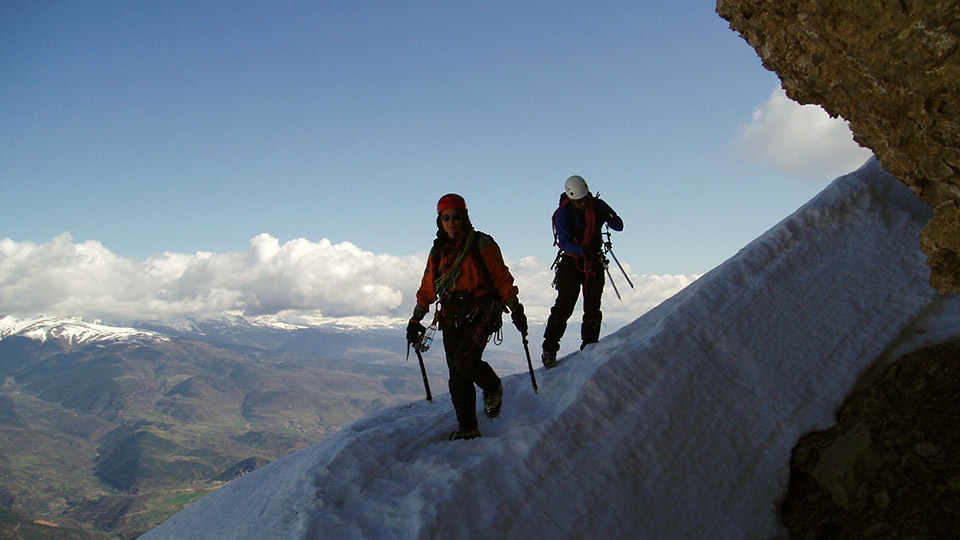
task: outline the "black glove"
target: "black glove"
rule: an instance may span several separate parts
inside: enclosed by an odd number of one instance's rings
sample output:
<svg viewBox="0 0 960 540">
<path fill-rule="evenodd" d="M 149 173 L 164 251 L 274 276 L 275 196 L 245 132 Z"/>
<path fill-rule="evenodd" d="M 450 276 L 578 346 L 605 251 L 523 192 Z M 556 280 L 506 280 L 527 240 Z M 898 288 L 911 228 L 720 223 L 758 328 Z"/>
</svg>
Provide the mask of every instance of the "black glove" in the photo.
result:
<svg viewBox="0 0 960 540">
<path fill-rule="evenodd" d="M 411 320 L 408 324 L 406 332 L 406 336 L 408 343 L 417 343 L 426 331 L 425 327 L 418 321 Z"/>
<path fill-rule="evenodd" d="M 525 336 L 528 332 L 528 325 L 523 306 L 518 301 L 511 311 L 511 317 L 514 324 L 521 334 Z"/>
</svg>

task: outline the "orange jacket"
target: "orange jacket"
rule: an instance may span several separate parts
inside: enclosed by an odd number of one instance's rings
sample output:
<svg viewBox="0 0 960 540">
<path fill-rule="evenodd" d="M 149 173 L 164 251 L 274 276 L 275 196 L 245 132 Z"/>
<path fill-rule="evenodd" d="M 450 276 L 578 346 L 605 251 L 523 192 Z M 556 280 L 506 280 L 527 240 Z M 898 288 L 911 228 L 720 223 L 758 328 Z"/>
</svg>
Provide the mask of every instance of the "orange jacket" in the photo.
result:
<svg viewBox="0 0 960 540">
<path fill-rule="evenodd" d="M 514 279 L 504 262 L 499 247 L 489 235 L 474 230 L 474 244 L 460 264 L 460 273 L 454 285 L 449 289 L 448 293 L 472 293 L 473 298 L 479 298 L 494 292 L 498 300 L 506 304 L 510 300 L 518 295 L 518 289 L 514 283 Z M 436 280 L 452 267 L 462 246 L 462 241 L 456 244 L 447 240 L 431 250 L 417 295 L 417 307 L 414 314 L 425 314 L 431 304 L 438 299 Z M 481 256 L 489 274 L 489 280 L 480 265 L 477 254 Z"/>
</svg>

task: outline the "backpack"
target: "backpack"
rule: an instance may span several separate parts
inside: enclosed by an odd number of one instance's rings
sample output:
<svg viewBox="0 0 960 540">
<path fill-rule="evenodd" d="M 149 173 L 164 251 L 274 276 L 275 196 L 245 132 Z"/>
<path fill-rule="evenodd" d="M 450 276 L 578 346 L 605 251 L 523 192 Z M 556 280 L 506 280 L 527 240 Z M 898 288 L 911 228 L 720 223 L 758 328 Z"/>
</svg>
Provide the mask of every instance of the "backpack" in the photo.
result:
<svg viewBox="0 0 960 540">
<path fill-rule="evenodd" d="M 552 217 L 552 225 L 554 236 L 554 245 L 561 249 L 558 258 L 563 252 L 562 247 L 560 246 L 557 228 L 558 219 L 565 219 L 568 231 L 574 231 L 574 219 L 569 206 L 572 201 L 564 192 L 560 197 L 559 205 Z M 593 231 L 601 225 L 601 218 L 595 213 L 598 204 L 602 203 L 597 195 L 595 196 L 593 205 L 587 208 L 585 215 L 585 220 L 586 230 L 583 231 L 586 238 L 577 238 L 575 235 L 571 240 L 585 247 L 592 239 Z"/>
<path fill-rule="evenodd" d="M 570 218 L 569 212 L 566 208 L 571 201 L 565 192 L 560 195 L 559 205 L 553 214 L 551 220 L 554 239 L 554 246 L 560 247 L 559 238 L 557 231 L 557 220 L 561 210 L 565 210 L 564 217 L 568 222 L 568 226 L 573 224 Z"/>
</svg>

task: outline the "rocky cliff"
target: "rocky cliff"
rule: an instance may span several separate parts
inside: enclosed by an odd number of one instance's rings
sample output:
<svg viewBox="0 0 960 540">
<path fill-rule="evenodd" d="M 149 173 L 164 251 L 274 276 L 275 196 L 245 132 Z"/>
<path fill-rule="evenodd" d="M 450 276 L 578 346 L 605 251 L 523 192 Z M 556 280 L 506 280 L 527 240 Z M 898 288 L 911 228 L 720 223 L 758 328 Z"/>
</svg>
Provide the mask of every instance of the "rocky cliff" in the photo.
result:
<svg viewBox="0 0 960 540">
<path fill-rule="evenodd" d="M 853 394 L 837 413 L 837 425 L 826 431 L 811 433 L 801 439 L 792 454 L 789 489 L 781 505 L 781 518 L 792 539 L 871 538 L 930 539 L 960 538 L 960 433 L 954 426 L 960 408 L 960 341 L 952 341 L 911 353 L 883 371 L 877 381 L 870 375 L 861 380 L 863 389 Z"/>
<path fill-rule="evenodd" d="M 830 114 L 847 119 L 857 142 L 875 152 L 885 169 L 913 189 L 920 198 L 936 209 L 925 229 L 921 241 L 931 269 L 930 283 L 939 291 L 960 290 L 960 2 L 953 0 L 882 0 L 874 2 L 855 0 L 718 0 L 717 11 L 759 54 L 765 67 L 777 73 L 788 96 L 802 104 L 819 104 Z"/>
</svg>

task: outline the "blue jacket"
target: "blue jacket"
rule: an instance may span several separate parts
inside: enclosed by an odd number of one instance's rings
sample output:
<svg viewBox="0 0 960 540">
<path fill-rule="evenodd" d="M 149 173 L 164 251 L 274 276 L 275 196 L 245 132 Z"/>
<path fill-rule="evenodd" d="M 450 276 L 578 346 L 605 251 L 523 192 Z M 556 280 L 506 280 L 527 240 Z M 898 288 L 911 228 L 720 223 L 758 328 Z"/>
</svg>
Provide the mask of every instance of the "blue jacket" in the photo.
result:
<svg viewBox="0 0 960 540">
<path fill-rule="evenodd" d="M 571 200 L 567 199 L 562 201 L 553 218 L 558 244 L 561 250 L 568 254 L 576 256 L 600 253 L 602 246 L 601 227 L 605 224 L 615 231 L 623 231 L 623 221 L 607 203 L 601 199 L 592 196 L 590 203 L 593 207 L 596 223 L 593 229 L 592 238 L 584 245 L 581 240 L 587 228 L 587 211 L 579 209 Z"/>
</svg>

